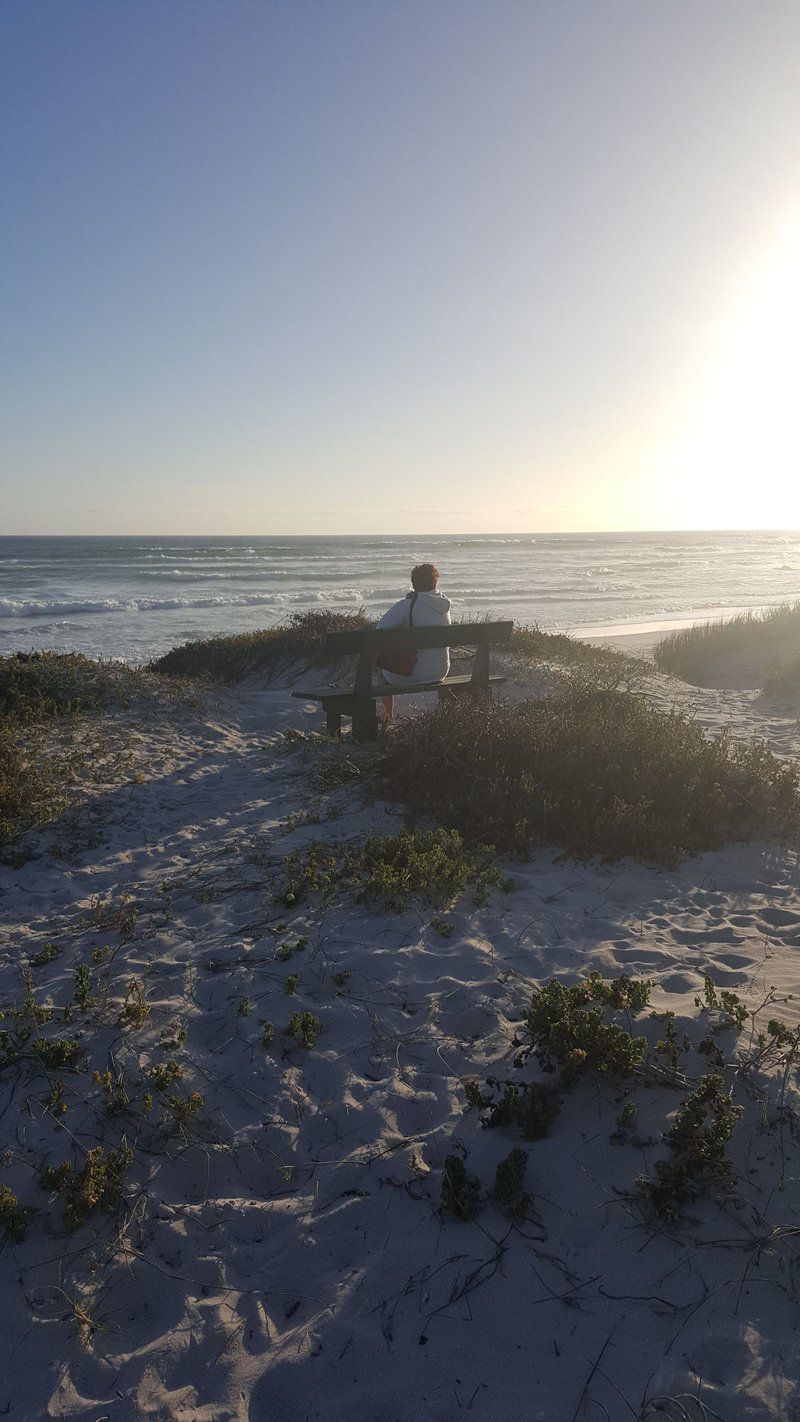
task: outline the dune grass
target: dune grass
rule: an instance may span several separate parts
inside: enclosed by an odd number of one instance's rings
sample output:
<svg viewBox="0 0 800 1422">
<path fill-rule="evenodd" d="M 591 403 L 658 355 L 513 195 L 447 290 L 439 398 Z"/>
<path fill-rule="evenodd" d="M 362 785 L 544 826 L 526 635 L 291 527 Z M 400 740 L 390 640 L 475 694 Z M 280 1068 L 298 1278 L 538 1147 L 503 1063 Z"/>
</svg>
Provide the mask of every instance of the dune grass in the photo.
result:
<svg viewBox="0 0 800 1422">
<path fill-rule="evenodd" d="M 800 692 L 800 654 L 781 667 L 776 667 L 764 679 L 763 691 L 769 696 L 780 698 L 787 696 L 796 697 Z"/>
<path fill-rule="evenodd" d="M 646 673 L 648 664 L 644 659 L 631 657 L 611 647 L 593 645 L 568 635 L 542 632 L 536 624 L 515 626 L 506 649 L 513 654 L 531 662 L 550 662 L 569 667 L 601 667 L 622 677 L 633 671 L 640 675 Z"/>
<path fill-rule="evenodd" d="M 508 704 L 466 699 L 401 723 L 378 751 L 377 770 L 384 792 L 416 813 L 459 831 L 468 843 L 483 842 L 502 852 L 525 856 L 538 843 L 553 843 L 577 858 L 599 857 L 607 862 L 630 856 L 658 866 L 673 866 L 684 856 L 765 831 L 783 834 L 800 826 L 800 789 L 797 766 L 782 764 L 761 741 L 735 746 L 723 735 L 709 741 L 697 724 L 680 715 L 659 713 L 640 698 L 612 690 L 576 684 L 545 700 Z"/>
<path fill-rule="evenodd" d="M 279 625 L 255 631 L 196 641 L 177 647 L 150 663 L 150 670 L 159 674 L 209 678 L 213 681 L 233 684 L 257 673 L 272 675 L 291 662 L 305 662 L 311 665 L 321 665 L 325 638 L 328 632 L 364 630 L 376 624 L 362 609 L 354 613 L 330 611 L 296 612 Z M 622 676 L 634 668 L 640 674 L 646 664 L 609 648 L 595 647 L 562 634 L 548 634 L 533 626 L 515 626 L 510 640 L 502 649 L 533 663 L 550 662 L 565 666 L 600 666 Z"/>
<path fill-rule="evenodd" d="M 328 632 L 363 630 L 373 624 L 363 611 L 347 613 L 329 611 L 295 612 L 284 622 L 270 628 L 187 643 L 173 649 L 149 664 L 149 669 L 160 674 L 208 678 L 216 682 L 232 684 L 256 673 L 274 674 L 282 665 L 297 660 L 320 661 L 325 637 Z"/>
<path fill-rule="evenodd" d="M 693 684 L 715 686 L 726 680 L 726 671 L 735 669 L 737 664 L 749 663 L 759 685 L 780 676 L 790 663 L 800 664 L 800 602 L 787 602 L 764 611 L 748 612 L 729 619 L 709 622 L 678 630 L 665 637 L 655 648 L 653 658 L 658 668 Z"/>
</svg>

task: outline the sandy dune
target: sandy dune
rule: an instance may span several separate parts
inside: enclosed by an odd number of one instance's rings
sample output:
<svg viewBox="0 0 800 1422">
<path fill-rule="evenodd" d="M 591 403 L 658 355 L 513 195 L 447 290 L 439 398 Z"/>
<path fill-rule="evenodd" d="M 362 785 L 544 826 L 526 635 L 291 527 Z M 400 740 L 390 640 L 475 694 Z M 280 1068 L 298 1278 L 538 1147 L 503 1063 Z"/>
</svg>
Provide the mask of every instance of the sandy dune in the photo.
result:
<svg viewBox="0 0 800 1422">
<path fill-rule="evenodd" d="M 624 1090 L 596 1081 L 576 1087 L 547 1139 L 526 1144 L 529 1218 L 515 1227 L 489 1203 L 469 1225 L 441 1218 L 438 1209 L 444 1157 L 462 1145 L 484 1189 L 516 1140 L 464 1112 L 463 1079 L 512 1070 L 517 1022 L 533 987 L 554 975 L 639 973 L 653 979 L 653 1005 L 692 1020 L 705 972 L 755 1006 L 774 988 L 777 1016 L 797 1021 L 800 882 L 796 844 L 731 845 L 664 874 L 630 862 L 612 867 L 559 862 L 550 850 L 507 868 L 517 887 L 477 910 L 467 897 L 446 914 L 455 931 L 444 939 L 432 924 L 436 909 L 422 904 L 399 913 L 369 911 L 344 900 L 291 913 L 266 892 L 285 854 L 315 837 L 333 841 L 399 827 L 400 815 L 361 793 L 356 749 L 352 782 L 326 791 L 319 772 L 348 751 L 285 741 L 287 728 L 317 729 L 320 716 L 281 690 L 246 690 L 165 722 L 143 721 L 136 730 L 132 764 L 144 778 L 96 789 L 40 836 L 35 858 L 0 870 L 0 991 L 4 1005 L 21 997 L 25 962 L 50 942 L 57 955 L 33 971 L 37 998 L 63 1005 L 71 997 L 75 967 L 110 946 L 116 1000 L 132 977 L 142 982 L 151 1014 L 139 1030 L 121 1033 L 113 1014 L 76 1020 L 93 1070 L 115 1063 L 135 1078 L 143 1063 L 173 1055 L 183 1068 L 182 1086 L 204 1098 L 189 1125 L 152 1151 L 136 1123 L 109 1119 L 90 1073 L 64 1073 L 68 1110 L 62 1118 L 43 1108 L 48 1083 L 4 1072 L 0 1102 L 6 1159 L 0 1178 L 38 1212 L 23 1243 L 3 1245 L 0 1415 L 22 1422 L 41 1417 L 192 1422 L 452 1422 L 464 1418 L 570 1422 L 639 1417 L 648 1397 L 697 1391 L 728 1422 L 792 1418 L 798 1392 L 798 1181 L 793 1126 L 746 1133 L 732 1148 L 739 1184 L 727 1206 L 697 1200 L 679 1228 L 649 1228 L 626 1195 L 639 1171 L 650 1171 L 676 1090 L 653 1085 L 640 1104 L 640 1145 L 612 1141 Z M 124 1223 L 96 1213 L 89 1226 L 67 1236 L 34 1173 L 124 1131 L 132 1151 Z M 707 729 L 764 735 L 781 756 L 797 756 L 800 744 L 795 718 L 763 712 L 755 692 L 702 691 L 656 676 L 639 693 L 689 710 Z M 314 1012 L 324 1028 L 312 1051 L 292 1044 L 281 1031 L 294 1009 Z M 137 911 L 129 935 L 103 926 L 97 902 L 121 904 Z M 132 714 L 117 716 L 107 741 L 130 744 Z M 307 934 L 309 944 L 281 962 L 274 950 Z M 275 1023 L 274 1043 L 261 1045 L 262 1020 Z M 297 973 L 298 995 L 286 996 L 284 982 Z"/>
</svg>

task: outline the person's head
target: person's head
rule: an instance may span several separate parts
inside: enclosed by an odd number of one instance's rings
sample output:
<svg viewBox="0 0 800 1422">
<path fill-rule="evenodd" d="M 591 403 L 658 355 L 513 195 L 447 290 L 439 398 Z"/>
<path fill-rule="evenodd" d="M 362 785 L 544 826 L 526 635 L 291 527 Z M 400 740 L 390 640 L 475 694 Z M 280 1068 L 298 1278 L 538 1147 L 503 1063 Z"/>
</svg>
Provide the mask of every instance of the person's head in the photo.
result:
<svg viewBox="0 0 800 1422">
<path fill-rule="evenodd" d="M 415 566 L 411 574 L 411 581 L 413 589 L 417 592 L 434 591 L 438 583 L 439 573 L 435 566 L 429 562 Z"/>
</svg>

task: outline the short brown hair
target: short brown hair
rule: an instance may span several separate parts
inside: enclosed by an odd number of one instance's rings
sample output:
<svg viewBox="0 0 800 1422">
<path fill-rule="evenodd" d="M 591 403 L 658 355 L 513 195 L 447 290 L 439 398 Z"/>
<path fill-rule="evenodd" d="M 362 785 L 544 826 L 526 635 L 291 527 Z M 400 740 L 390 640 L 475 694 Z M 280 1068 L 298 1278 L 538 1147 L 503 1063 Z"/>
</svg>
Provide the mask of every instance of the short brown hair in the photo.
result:
<svg viewBox="0 0 800 1422">
<path fill-rule="evenodd" d="M 436 567 L 430 563 L 423 563 L 413 568 L 411 575 L 412 586 L 416 592 L 435 590 L 439 577 L 439 573 Z"/>
</svg>

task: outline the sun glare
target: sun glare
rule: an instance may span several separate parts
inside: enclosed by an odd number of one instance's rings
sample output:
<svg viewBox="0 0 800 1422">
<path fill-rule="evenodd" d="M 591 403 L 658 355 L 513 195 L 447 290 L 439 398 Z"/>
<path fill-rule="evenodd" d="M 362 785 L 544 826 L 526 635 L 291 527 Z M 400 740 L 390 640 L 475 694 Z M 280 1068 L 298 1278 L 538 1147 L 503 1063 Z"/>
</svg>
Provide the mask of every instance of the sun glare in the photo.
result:
<svg viewBox="0 0 800 1422">
<path fill-rule="evenodd" d="M 698 393 L 694 416 L 671 451 L 665 476 L 684 503 L 683 526 L 800 528 L 800 429 L 797 416 L 797 370 L 800 339 L 800 219 L 795 219 L 754 265 L 752 276 L 723 331 L 707 382 Z"/>
</svg>

